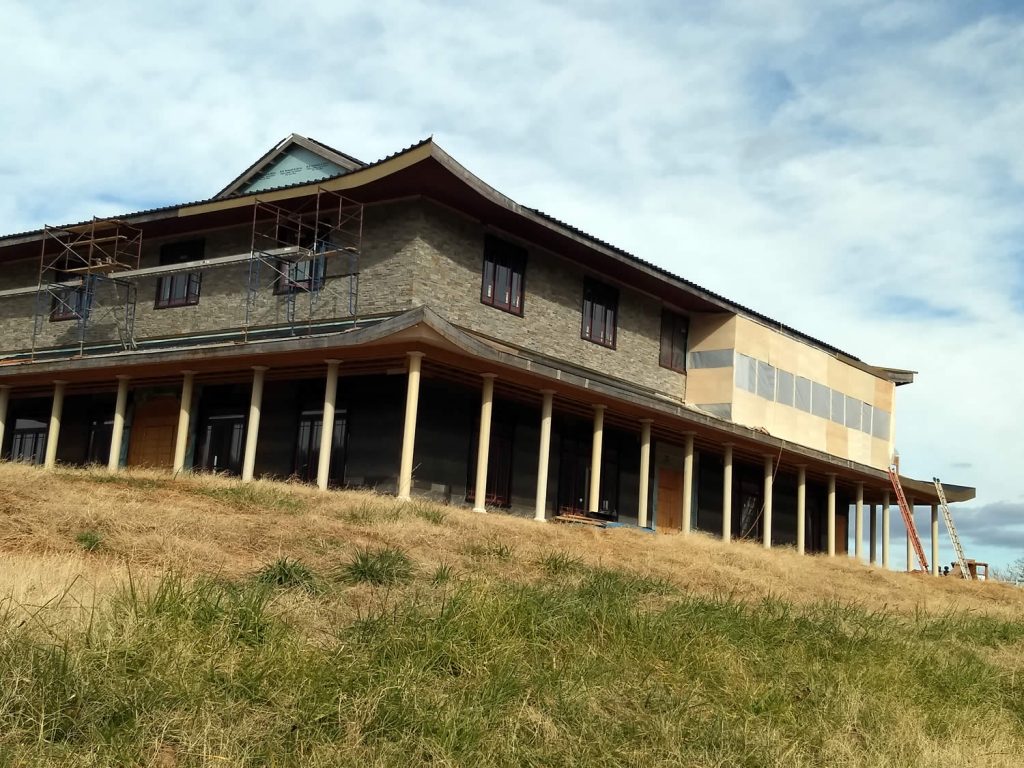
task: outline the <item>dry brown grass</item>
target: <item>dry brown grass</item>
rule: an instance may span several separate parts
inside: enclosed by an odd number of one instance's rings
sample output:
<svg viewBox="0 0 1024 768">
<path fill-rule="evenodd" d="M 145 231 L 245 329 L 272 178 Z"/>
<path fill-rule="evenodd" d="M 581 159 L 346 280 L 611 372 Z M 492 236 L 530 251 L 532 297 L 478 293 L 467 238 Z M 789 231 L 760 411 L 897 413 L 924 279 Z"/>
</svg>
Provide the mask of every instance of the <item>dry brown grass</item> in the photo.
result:
<svg viewBox="0 0 1024 768">
<path fill-rule="evenodd" d="M 421 571 L 446 564 L 457 572 L 471 571 L 479 578 L 518 581 L 540 578 L 544 555 L 562 553 L 583 563 L 625 570 L 668 581 L 691 593 L 753 602 L 769 596 L 798 605 L 834 601 L 874 611 L 901 613 L 975 612 L 1013 619 L 1024 618 L 1024 591 L 998 582 L 976 583 L 909 575 L 860 564 L 848 557 L 800 557 L 791 549 L 765 550 L 753 543 L 728 544 L 700 533 L 688 537 L 656 535 L 625 529 L 601 529 L 538 523 L 501 514 L 482 515 L 458 508 L 405 502 L 364 492 L 321 492 L 303 485 L 263 481 L 244 486 L 234 479 L 202 475 L 173 478 L 160 472 L 131 470 L 112 478 L 101 470 L 61 469 L 52 474 L 31 466 L 0 463 L 0 595 L 15 595 L 20 603 L 47 599 L 75 581 L 78 600 L 90 591 L 105 591 L 131 571 L 142 576 L 172 568 L 186 574 L 244 575 L 281 556 L 298 558 L 320 572 L 338 565 L 358 547 L 388 545 L 403 548 Z M 96 551 L 85 553 L 75 537 L 88 530 L 102 538 Z"/>
</svg>

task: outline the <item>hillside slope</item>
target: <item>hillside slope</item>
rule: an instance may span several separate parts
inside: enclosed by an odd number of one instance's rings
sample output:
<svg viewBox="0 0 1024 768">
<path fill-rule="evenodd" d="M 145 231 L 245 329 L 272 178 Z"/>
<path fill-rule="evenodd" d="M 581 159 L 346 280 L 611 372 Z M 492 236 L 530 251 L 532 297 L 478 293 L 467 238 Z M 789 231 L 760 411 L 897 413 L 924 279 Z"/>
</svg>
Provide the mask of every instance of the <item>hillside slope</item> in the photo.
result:
<svg viewBox="0 0 1024 768">
<path fill-rule="evenodd" d="M 321 494 L 305 486 L 133 472 L 121 475 L 0 465 L 0 765 L 552 765 L 947 766 L 979 761 L 991 766 L 1024 766 L 1024 593 L 1009 586 L 891 574 L 841 558 L 831 560 L 710 539 L 560 526 L 354 493 Z"/>
</svg>

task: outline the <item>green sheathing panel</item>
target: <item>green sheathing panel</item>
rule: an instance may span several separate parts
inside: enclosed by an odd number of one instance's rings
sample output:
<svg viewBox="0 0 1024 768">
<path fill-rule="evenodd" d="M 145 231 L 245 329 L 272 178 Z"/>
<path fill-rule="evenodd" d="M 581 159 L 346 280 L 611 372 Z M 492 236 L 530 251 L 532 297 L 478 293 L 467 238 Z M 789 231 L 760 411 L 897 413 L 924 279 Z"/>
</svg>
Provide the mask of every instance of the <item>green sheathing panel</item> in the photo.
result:
<svg viewBox="0 0 1024 768">
<path fill-rule="evenodd" d="M 345 169 L 302 147 L 292 145 L 269 166 L 260 172 L 240 189 L 241 193 L 257 192 L 293 184 L 310 182 L 345 173 Z"/>
</svg>

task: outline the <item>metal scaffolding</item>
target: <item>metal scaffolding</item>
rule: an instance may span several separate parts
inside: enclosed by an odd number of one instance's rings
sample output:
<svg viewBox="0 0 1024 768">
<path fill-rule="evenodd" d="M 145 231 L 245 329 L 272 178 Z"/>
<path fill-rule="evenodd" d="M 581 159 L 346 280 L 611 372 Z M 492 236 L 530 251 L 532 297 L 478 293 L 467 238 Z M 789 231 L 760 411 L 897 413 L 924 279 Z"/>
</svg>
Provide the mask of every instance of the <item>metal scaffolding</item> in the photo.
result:
<svg viewBox="0 0 1024 768">
<path fill-rule="evenodd" d="M 251 247 L 248 265 L 245 316 L 243 332 L 246 339 L 251 327 L 267 324 L 256 317 L 267 288 L 271 288 L 277 301 L 268 306 L 268 310 L 283 313 L 283 324 L 289 326 L 292 334 L 298 333 L 298 325 L 303 322 L 310 333 L 319 307 L 328 295 L 345 306 L 349 316 L 355 317 L 358 296 L 359 259 L 362 243 L 363 205 L 332 191 L 318 188 L 316 196 L 300 207 L 290 208 L 258 200 L 254 203 Z M 297 299 L 305 296 L 303 319 L 298 318 Z"/>
<path fill-rule="evenodd" d="M 119 272 L 138 269 L 141 260 L 142 230 L 121 220 L 93 218 L 89 223 L 64 227 L 44 226 L 35 299 L 31 352 L 34 359 L 47 320 L 74 320 L 80 355 L 84 352 L 90 325 L 106 318 L 113 323 L 123 349 L 135 348 L 134 329 L 136 298 L 135 284 L 115 276 Z"/>
</svg>

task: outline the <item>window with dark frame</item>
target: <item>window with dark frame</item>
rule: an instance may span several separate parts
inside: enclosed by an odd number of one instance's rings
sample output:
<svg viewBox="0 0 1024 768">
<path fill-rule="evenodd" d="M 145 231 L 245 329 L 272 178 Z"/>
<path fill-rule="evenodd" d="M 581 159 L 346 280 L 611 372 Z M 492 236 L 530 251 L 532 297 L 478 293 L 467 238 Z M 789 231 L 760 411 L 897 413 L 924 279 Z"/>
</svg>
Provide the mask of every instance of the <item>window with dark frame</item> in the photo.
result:
<svg viewBox="0 0 1024 768">
<path fill-rule="evenodd" d="M 583 296 L 581 338 L 606 347 L 616 348 L 616 329 L 619 292 L 616 288 L 590 278 L 585 278 Z"/>
<path fill-rule="evenodd" d="M 523 316 L 523 306 L 526 258 L 526 249 L 492 235 L 487 235 L 485 239 L 481 294 L 482 303 L 519 316 Z"/>
<path fill-rule="evenodd" d="M 682 373 L 686 373 L 686 361 L 689 320 L 687 316 L 665 309 L 662 313 L 661 338 L 660 345 L 660 357 L 659 361 L 661 366 Z"/>
<path fill-rule="evenodd" d="M 309 292 L 322 288 L 326 275 L 326 260 L 322 257 L 297 261 L 290 261 L 283 259 L 277 260 L 277 268 L 279 273 L 274 282 L 274 295 Z"/>
<path fill-rule="evenodd" d="M 52 289 L 50 320 L 55 321 L 79 320 L 87 313 L 89 300 L 85 285 L 81 278 L 73 273 L 57 269 L 54 276 L 54 283 L 63 283 L 78 279 L 81 284 L 74 286 L 67 286 Z"/>
<path fill-rule="evenodd" d="M 157 282 L 155 309 L 191 306 L 199 303 L 202 278 L 202 271 L 195 271 L 162 275 Z M 205 251 L 205 242 L 202 238 L 166 244 L 160 248 L 160 266 L 176 265 L 203 259 Z"/>
</svg>

